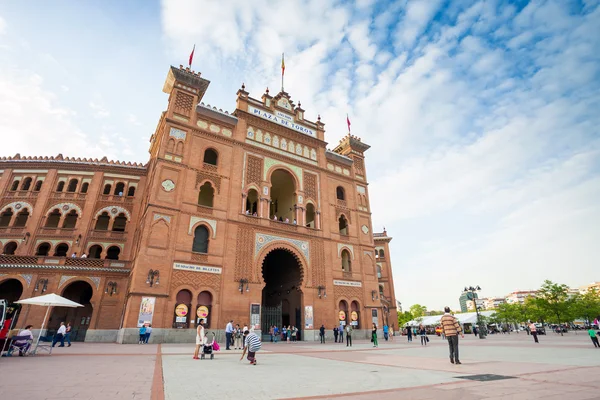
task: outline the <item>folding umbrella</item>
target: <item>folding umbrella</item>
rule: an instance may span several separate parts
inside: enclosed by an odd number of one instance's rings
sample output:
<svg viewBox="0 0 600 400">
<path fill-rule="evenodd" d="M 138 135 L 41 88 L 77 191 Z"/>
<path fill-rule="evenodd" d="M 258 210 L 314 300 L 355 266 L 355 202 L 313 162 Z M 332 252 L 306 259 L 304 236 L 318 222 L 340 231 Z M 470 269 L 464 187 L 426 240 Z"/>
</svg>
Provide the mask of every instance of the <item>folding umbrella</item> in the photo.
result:
<svg viewBox="0 0 600 400">
<path fill-rule="evenodd" d="M 51 307 L 72 307 L 70 308 L 79 307 L 83 307 L 83 305 L 72 301 L 56 294 L 52 293 L 53 294 L 49 294 L 31 298 L 18 301 L 15 303 L 23 304 L 44 306 L 48 307 L 37 339 L 35 348 L 33 352 L 34 354 L 37 350 L 42 332 L 45 326 L 48 316 Z"/>
</svg>

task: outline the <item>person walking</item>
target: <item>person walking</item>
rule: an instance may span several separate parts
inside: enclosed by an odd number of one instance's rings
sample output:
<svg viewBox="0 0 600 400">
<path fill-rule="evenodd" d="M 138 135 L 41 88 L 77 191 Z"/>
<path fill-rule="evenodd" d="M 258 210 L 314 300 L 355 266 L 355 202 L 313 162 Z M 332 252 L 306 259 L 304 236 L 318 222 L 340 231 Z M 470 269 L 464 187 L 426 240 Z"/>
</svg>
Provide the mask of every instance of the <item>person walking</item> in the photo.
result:
<svg viewBox="0 0 600 400">
<path fill-rule="evenodd" d="M 148 344 L 152 331 L 152 327 L 151 324 L 148 324 L 147 328 L 146 326 L 145 340 L 144 344 Z"/>
<path fill-rule="evenodd" d="M 389 329 L 388 325 L 386 324 L 384 324 L 383 328 L 384 340 L 387 341 L 388 341 Z"/>
<path fill-rule="evenodd" d="M 529 330 L 534 339 L 535 344 L 536 343 L 539 343 L 537 335 L 537 329 L 536 325 L 532 322 L 530 322 L 529 326 Z"/>
<path fill-rule="evenodd" d="M 287 329 L 285 325 L 283 325 L 282 328 L 282 342 L 285 342 L 287 337 Z"/>
<path fill-rule="evenodd" d="M 287 342 L 289 343 L 291 340 L 292 331 L 291 326 L 288 325 L 286 333 L 287 333 Z"/>
<path fill-rule="evenodd" d="M 421 345 L 427 345 L 427 334 L 426 330 L 423 325 L 420 325 L 418 331 L 421 341 Z"/>
<path fill-rule="evenodd" d="M 374 322 L 372 325 L 372 336 L 371 340 L 373 343 L 373 347 L 378 347 L 377 334 L 377 326 Z"/>
<path fill-rule="evenodd" d="M 53 339 L 52 347 L 55 347 L 56 343 L 59 341 L 62 343 L 58 346 L 60 347 L 65 347 L 64 343 L 66 331 L 66 328 L 64 322 L 61 322 L 58 330 Z"/>
<path fill-rule="evenodd" d="M 334 342 L 337 343 L 338 341 L 338 328 L 336 325 L 333 329 L 334 338 Z"/>
<path fill-rule="evenodd" d="M 325 329 L 324 325 L 322 325 L 319 330 L 320 339 L 320 343 L 325 343 Z"/>
<path fill-rule="evenodd" d="M 346 325 L 345 329 L 346 333 L 346 343 L 347 347 L 352 347 L 352 337 L 353 329 L 351 325 Z"/>
<path fill-rule="evenodd" d="M 226 350 L 231 350 L 230 347 L 232 341 L 233 327 L 233 320 L 230 320 L 227 324 L 225 329 L 226 339 Z"/>
<path fill-rule="evenodd" d="M 200 348 L 203 346 L 205 335 L 204 323 L 204 319 L 200 319 L 200 320 L 197 327 L 196 344 L 196 345 L 193 358 L 194 360 L 198 360 L 199 359 L 198 355 L 199 355 Z"/>
<path fill-rule="evenodd" d="M 394 330 L 393 326 L 390 326 L 389 331 L 389 336 L 391 341 L 395 340 L 394 339 Z"/>
<path fill-rule="evenodd" d="M 598 339 L 596 330 L 591 327 L 590 328 L 588 331 L 588 333 L 595 348 L 600 348 L 600 344 Z"/>
<path fill-rule="evenodd" d="M 441 318 L 441 324 L 443 333 L 447 339 L 449 344 L 450 361 L 452 364 L 456 364 L 460 365 L 461 363 L 459 360 L 458 335 L 459 333 L 463 339 L 465 335 L 462 333 L 462 329 L 456 318 L 450 313 L 450 307 L 444 307 L 445 314 Z"/>
<path fill-rule="evenodd" d="M 244 349 L 240 361 L 243 359 L 247 351 L 248 355 L 247 358 L 252 366 L 257 364 L 255 355 L 257 351 L 259 351 L 261 347 L 261 343 L 260 339 L 256 333 L 246 330 L 244 333 Z"/>
<path fill-rule="evenodd" d="M 145 340 L 146 328 L 145 324 L 139 328 L 139 339 L 138 344 L 144 344 Z"/>
<path fill-rule="evenodd" d="M 243 349 L 243 333 L 239 325 L 240 324 L 236 324 L 233 334 L 234 336 L 234 348 L 237 349 Z"/>
<path fill-rule="evenodd" d="M 280 334 L 279 329 L 277 326 L 274 326 L 273 329 L 273 333 L 274 343 L 277 343 L 278 339 Z"/>
<path fill-rule="evenodd" d="M 70 322 L 68 322 L 66 327 L 65 340 L 67 341 L 68 345 L 68 347 L 71 347 L 71 342 L 70 338 L 72 329 Z"/>
<path fill-rule="evenodd" d="M 406 330 L 407 330 L 407 338 L 408 342 L 412 342 L 412 329 L 409 325 Z"/>
<path fill-rule="evenodd" d="M 342 326 L 341 323 L 338 328 L 339 340 L 339 342 L 343 344 L 344 342 L 344 332 L 345 328 L 343 324 Z"/>
</svg>

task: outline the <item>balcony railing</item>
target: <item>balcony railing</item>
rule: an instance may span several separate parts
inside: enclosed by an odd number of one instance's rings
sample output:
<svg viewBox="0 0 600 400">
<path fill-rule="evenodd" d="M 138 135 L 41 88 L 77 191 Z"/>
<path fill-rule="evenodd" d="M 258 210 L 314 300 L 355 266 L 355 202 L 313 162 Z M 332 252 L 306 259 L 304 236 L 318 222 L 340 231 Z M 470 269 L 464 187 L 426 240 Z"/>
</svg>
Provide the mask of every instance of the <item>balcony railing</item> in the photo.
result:
<svg viewBox="0 0 600 400">
<path fill-rule="evenodd" d="M 203 163 L 203 169 L 208 171 L 216 173 L 218 169 L 219 168 L 215 165 L 209 164 L 207 163 Z"/>
<path fill-rule="evenodd" d="M 129 203 L 133 202 L 134 197 L 133 196 L 129 196 L 121 195 L 123 196 L 115 195 L 101 195 L 99 200 L 103 201 L 115 203 Z"/>
<path fill-rule="evenodd" d="M 10 198 L 15 198 L 13 197 L 22 198 L 37 198 L 39 193 L 40 192 L 34 191 L 10 191 L 5 193 L 5 197 Z"/>
<path fill-rule="evenodd" d="M 346 279 L 352 279 L 353 275 L 352 272 L 347 271 L 343 271 L 343 278 Z"/>
<path fill-rule="evenodd" d="M 126 241 L 128 232 L 115 231 L 101 230 L 90 230 L 88 233 L 88 239 L 108 239 L 122 241 Z"/>
<path fill-rule="evenodd" d="M 74 234 L 75 230 L 74 228 L 67 228 L 47 227 L 43 227 L 39 229 L 39 234 L 45 236 L 70 236 Z"/>
<path fill-rule="evenodd" d="M 277 229 L 281 229 L 294 232 L 298 231 L 298 227 L 296 224 L 283 222 L 271 220 L 269 220 L 269 222 L 270 226 Z"/>
<path fill-rule="evenodd" d="M 347 207 L 347 202 L 344 200 L 337 199 L 337 205 L 343 207 Z"/>
<path fill-rule="evenodd" d="M 40 256 L 0 255 L 0 265 L 13 265 L 34 266 L 38 265 L 45 268 L 49 266 L 64 267 L 65 269 L 76 268 L 118 268 L 128 272 L 131 265 L 130 261 L 105 259 L 78 258 L 62 257 Z"/>
<path fill-rule="evenodd" d="M 86 198 L 86 194 L 85 193 L 65 192 L 53 192 L 52 194 L 52 198 L 55 199 L 61 199 L 78 200 L 82 200 Z"/>
<path fill-rule="evenodd" d="M 0 227 L 0 235 L 11 236 L 21 236 L 25 234 L 25 227 Z"/>
</svg>

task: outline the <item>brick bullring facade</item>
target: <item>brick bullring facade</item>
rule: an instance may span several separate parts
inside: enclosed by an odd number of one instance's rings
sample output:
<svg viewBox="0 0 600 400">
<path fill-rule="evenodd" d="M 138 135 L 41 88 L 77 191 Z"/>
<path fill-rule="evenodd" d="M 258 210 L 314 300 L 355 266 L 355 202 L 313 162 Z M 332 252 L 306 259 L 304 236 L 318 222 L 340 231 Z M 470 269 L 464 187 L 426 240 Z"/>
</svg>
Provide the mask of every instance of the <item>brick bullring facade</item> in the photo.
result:
<svg viewBox="0 0 600 400">
<path fill-rule="evenodd" d="M 272 97 L 267 89 L 260 99 L 250 97 L 243 86 L 237 93 L 236 110 L 230 114 L 201 103 L 210 82 L 187 68 L 170 67 L 163 91 L 169 95 L 167 111 L 163 112 L 150 142 L 150 159 L 147 165 L 65 157 L 8 157 L 0 158 L 0 297 L 11 301 L 54 292 L 86 305 L 77 309 L 53 309 L 48 327 L 52 332 L 61 321 L 71 321 L 76 340 L 135 343 L 138 325 L 152 323 L 152 342 L 193 341 L 197 320 L 204 317 L 211 331 L 221 331 L 229 320 L 264 331 L 272 324 L 298 326 L 303 340 L 315 340 L 322 323 L 330 331 L 335 325 L 350 323 L 366 335 L 372 323 L 396 325 L 396 305 L 388 247 L 391 239 L 386 233 L 373 233 L 364 153 L 370 148 L 357 137 L 348 134 L 333 150 L 326 149 L 324 123 L 305 120 L 304 111 L 284 90 Z M 39 329 L 45 309 L 27 306 L 21 310 L 18 325 L 32 324 Z"/>
</svg>

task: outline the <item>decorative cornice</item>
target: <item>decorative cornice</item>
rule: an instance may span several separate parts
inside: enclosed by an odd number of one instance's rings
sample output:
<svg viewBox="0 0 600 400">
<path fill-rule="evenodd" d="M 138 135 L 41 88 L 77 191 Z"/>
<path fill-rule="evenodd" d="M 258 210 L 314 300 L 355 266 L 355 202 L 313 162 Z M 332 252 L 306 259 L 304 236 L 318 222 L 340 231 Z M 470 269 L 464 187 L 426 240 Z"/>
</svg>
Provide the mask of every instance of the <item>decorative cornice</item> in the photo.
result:
<svg viewBox="0 0 600 400">
<path fill-rule="evenodd" d="M 125 273 L 129 274 L 132 270 L 121 268 L 108 268 L 102 267 L 98 268 L 92 267 L 83 267 L 60 265 L 49 265 L 27 264 L 0 264 L 0 268 L 28 269 L 58 270 L 86 271 L 108 272 Z"/>
<path fill-rule="evenodd" d="M 109 166 L 116 166 L 128 168 L 141 169 L 145 171 L 146 165 L 134 162 L 134 163 L 122 161 L 108 160 L 106 156 L 99 160 L 98 159 L 74 157 L 64 157 L 59 153 L 56 157 L 40 156 L 31 156 L 23 157 L 18 153 L 12 157 L 0 157 L 0 162 L 31 162 L 54 163 L 77 164 Z"/>
</svg>

